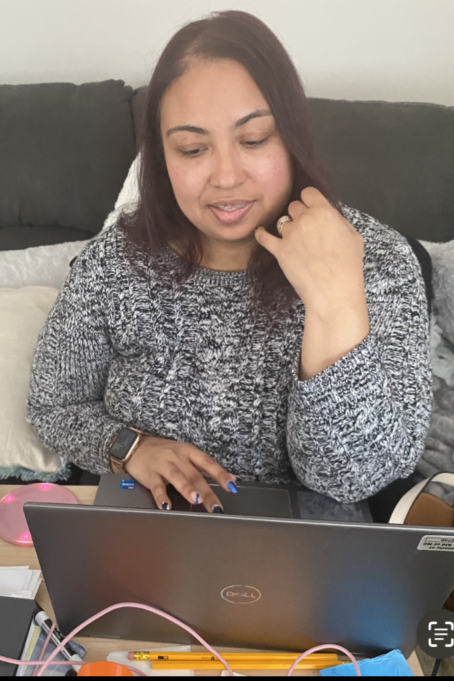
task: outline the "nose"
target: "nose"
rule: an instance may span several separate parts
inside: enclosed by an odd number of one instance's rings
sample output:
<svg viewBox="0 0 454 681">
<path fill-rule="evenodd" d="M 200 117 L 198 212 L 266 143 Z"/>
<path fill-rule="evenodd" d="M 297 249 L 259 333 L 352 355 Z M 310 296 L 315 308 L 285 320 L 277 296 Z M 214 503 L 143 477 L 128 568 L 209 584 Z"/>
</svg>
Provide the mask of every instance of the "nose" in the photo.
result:
<svg viewBox="0 0 454 681">
<path fill-rule="evenodd" d="M 246 173 L 240 155 L 235 147 L 218 148 L 214 152 L 212 158 L 211 182 L 214 187 L 230 190 L 239 186 L 246 180 Z"/>
</svg>

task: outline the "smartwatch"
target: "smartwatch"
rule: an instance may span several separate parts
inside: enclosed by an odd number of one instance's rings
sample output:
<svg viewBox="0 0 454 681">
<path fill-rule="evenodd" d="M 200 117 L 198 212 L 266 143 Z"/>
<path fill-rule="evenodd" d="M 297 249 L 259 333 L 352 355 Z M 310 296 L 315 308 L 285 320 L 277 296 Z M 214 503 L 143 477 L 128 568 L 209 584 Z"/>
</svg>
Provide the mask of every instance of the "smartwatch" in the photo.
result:
<svg viewBox="0 0 454 681">
<path fill-rule="evenodd" d="M 111 466 L 114 473 L 122 473 L 126 472 L 126 465 L 133 455 L 137 448 L 142 438 L 145 433 L 129 426 L 121 430 L 114 438 L 109 446 L 109 450 Z"/>
</svg>

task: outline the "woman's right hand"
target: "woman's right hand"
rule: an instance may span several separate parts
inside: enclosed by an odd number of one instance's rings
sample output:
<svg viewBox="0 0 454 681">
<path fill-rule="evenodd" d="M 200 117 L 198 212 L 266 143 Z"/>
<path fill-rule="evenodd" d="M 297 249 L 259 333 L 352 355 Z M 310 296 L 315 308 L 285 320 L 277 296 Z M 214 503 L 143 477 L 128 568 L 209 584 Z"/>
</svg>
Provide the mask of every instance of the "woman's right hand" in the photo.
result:
<svg viewBox="0 0 454 681">
<path fill-rule="evenodd" d="M 206 481 L 206 477 L 211 478 L 227 491 L 232 491 L 227 484 L 236 482 L 236 476 L 227 472 L 224 468 L 211 457 L 191 444 L 145 435 L 141 440 L 137 449 L 126 465 L 127 472 L 140 483 L 150 490 L 158 507 L 166 510 L 171 508 L 171 503 L 167 493 L 167 485 L 172 484 L 179 493 L 191 504 L 203 503 L 208 512 L 212 512 L 217 508 L 222 510 L 222 504 Z"/>
</svg>

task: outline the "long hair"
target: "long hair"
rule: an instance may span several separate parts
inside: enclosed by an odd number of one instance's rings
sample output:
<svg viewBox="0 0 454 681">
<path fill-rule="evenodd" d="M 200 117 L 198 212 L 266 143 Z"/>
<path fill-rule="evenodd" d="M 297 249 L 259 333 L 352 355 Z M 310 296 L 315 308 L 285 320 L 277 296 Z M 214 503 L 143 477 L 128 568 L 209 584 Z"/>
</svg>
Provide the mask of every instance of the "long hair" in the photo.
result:
<svg viewBox="0 0 454 681">
<path fill-rule="evenodd" d="M 289 201 L 299 199 L 301 191 L 308 186 L 316 187 L 340 211 L 340 206 L 330 190 L 325 175 L 315 160 L 306 98 L 302 83 L 294 65 L 285 49 L 273 32 L 260 20 L 251 14 L 240 11 L 222 11 L 184 26 L 172 37 L 159 58 L 149 84 L 139 141 L 141 159 L 139 179 L 139 203 L 135 213 L 123 216 L 120 222 L 131 246 L 128 250 L 133 260 L 139 261 L 138 253 L 156 256 L 162 248 L 171 243 L 177 244 L 183 261 L 182 280 L 196 271 L 203 257 L 203 249 L 199 231 L 182 212 L 176 201 L 166 167 L 160 124 L 161 102 L 168 87 L 189 68 L 191 59 L 234 60 L 246 69 L 261 91 L 275 119 L 277 129 L 290 155 L 294 180 Z M 279 299 L 279 307 L 291 304 L 298 296 L 286 278 L 273 255 L 257 243 L 253 249 L 248 265 L 248 274 L 252 287 L 252 308 L 262 308 L 268 314 Z M 270 233 L 277 235 L 276 224 L 264 225 Z"/>
</svg>

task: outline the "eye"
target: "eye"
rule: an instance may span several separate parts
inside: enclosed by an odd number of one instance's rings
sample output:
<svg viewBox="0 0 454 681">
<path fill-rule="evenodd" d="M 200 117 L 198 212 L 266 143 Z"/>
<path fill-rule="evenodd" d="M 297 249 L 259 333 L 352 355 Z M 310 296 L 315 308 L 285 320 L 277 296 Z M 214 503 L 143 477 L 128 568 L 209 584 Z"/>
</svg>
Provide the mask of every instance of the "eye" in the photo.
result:
<svg viewBox="0 0 454 681">
<path fill-rule="evenodd" d="M 244 141 L 243 144 L 248 147 L 256 147 L 264 144 L 269 138 L 269 136 L 260 140 L 252 141 Z"/>
<path fill-rule="evenodd" d="M 180 150 L 180 152 L 183 156 L 190 157 L 195 157 L 199 155 L 203 150 L 203 148 L 196 148 L 198 149 L 187 150 L 189 151 Z"/>
</svg>

